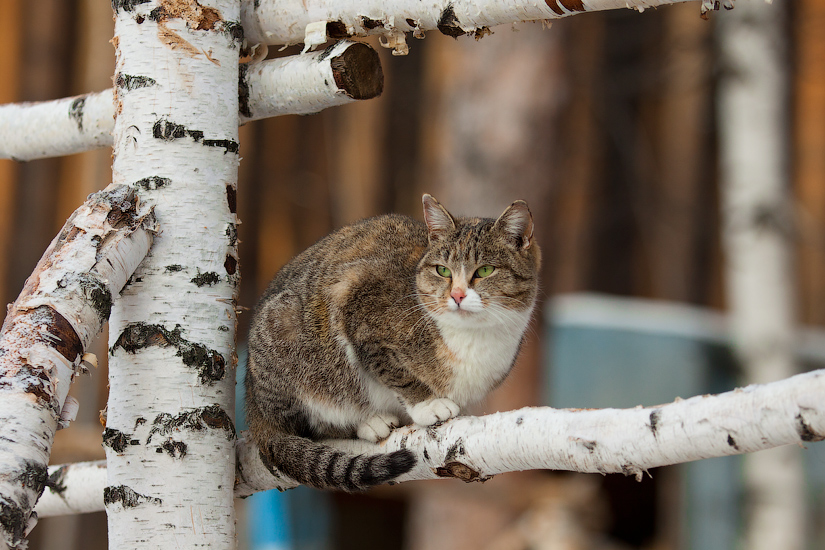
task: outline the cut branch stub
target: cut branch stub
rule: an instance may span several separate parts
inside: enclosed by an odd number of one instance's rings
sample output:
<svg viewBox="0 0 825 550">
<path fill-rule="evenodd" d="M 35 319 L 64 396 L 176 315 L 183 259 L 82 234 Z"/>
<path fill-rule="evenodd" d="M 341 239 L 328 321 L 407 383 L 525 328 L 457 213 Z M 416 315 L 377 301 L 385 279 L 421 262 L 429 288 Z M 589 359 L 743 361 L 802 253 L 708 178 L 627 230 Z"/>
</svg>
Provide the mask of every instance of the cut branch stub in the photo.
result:
<svg viewBox="0 0 825 550">
<path fill-rule="evenodd" d="M 330 64 L 335 82 L 338 88 L 348 96 L 357 100 L 371 99 L 380 95 L 383 90 L 383 72 L 377 52 L 367 45 L 360 43 L 353 43 L 338 55 L 331 58 Z"/>
</svg>

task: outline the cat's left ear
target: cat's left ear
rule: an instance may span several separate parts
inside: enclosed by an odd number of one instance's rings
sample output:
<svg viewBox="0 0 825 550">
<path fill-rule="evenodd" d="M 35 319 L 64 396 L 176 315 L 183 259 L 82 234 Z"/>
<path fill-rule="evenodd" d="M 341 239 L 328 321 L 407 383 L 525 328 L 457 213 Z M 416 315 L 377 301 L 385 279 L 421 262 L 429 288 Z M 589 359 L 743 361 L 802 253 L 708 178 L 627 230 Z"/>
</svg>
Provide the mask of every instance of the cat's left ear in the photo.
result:
<svg viewBox="0 0 825 550">
<path fill-rule="evenodd" d="M 533 223 L 532 216 L 526 202 L 522 200 L 518 200 L 509 206 L 495 223 L 494 227 L 500 229 L 517 247 L 525 250 L 531 247 L 533 239 Z"/>
<path fill-rule="evenodd" d="M 456 229 L 455 221 L 451 214 L 433 197 L 428 194 L 424 194 L 422 198 L 425 222 L 428 228 L 429 238 L 430 242 L 434 242 L 446 236 Z"/>
</svg>

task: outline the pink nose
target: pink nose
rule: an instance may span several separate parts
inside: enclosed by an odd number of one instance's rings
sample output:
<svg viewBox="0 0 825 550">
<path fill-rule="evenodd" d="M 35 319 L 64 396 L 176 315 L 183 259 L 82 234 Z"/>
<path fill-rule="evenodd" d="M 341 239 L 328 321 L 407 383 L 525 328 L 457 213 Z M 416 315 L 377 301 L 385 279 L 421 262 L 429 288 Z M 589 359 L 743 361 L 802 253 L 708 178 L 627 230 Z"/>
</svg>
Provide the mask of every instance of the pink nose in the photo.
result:
<svg viewBox="0 0 825 550">
<path fill-rule="evenodd" d="M 453 288 L 450 294 L 452 297 L 458 306 L 461 302 L 466 296 L 465 292 L 459 288 Z"/>
</svg>

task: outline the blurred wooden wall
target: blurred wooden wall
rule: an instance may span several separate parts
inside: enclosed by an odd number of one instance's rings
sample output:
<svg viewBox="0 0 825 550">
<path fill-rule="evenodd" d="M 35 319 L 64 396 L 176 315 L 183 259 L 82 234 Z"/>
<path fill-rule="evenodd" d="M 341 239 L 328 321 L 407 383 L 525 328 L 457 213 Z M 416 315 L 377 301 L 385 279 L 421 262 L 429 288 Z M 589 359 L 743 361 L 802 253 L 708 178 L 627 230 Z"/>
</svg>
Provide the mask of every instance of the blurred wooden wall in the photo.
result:
<svg viewBox="0 0 825 550">
<path fill-rule="evenodd" d="M 715 148 L 713 22 L 699 19 L 697 2 L 643 12 L 620 11 L 579 15 L 556 22 L 549 30 L 536 25 L 503 26 L 478 42 L 466 37 L 455 40 L 431 31 L 423 42 L 410 37 L 411 55 L 398 58 L 379 48 L 387 84 L 381 98 L 304 117 L 288 116 L 252 123 L 242 128 L 239 196 L 242 283 L 240 305 L 250 309 L 279 266 L 334 228 L 362 217 L 393 211 L 420 217 L 420 194 L 431 191 L 454 213 L 497 216 L 513 200 L 524 197 L 531 204 L 543 257 L 542 299 L 564 292 L 589 290 L 678 301 L 723 308 Z M 113 64 L 111 5 L 89 0 L 0 0 L 0 101 L 32 101 L 110 88 Z M 799 0 L 790 5 L 795 77 L 788 119 L 794 130 L 791 147 L 796 198 L 800 321 L 825 324 L 825 63 L 825 0 Z M 6 302 L 13 300 L 38 258 L 70 212 L 90 193 L 110 183 L 110 150 L 100 150 L 70 157 L 22 163 L 0 160 L 0 292 Z M 479 511 L 473 522 L 478 536 L 503 532 L 531 505 L 518 495 L 535 482 L 516 476 L 503 476 L 481 487 L 438 483 L 430 494 L 427 484 L 385 490 L 379 494 L 414 526 L 441 504 L 496 501 L 497 511 Z M 81 420 L 57 437 L 54 462 L 101 457 L 97 413 L 106 404 L 105 336 L 96 349 L 103 366 L 72 390 L 81 400 Z M 480 410 L 488 411 L 539 403 L 542 348 L 538 324 L 515 374 Z M 46 521 L 36 529 L 31 548 L 92 546 L 85 527 L 98 520 L 56 520 L 74 536 L 53 537 Z M 357 513 L 364 500 L 341 498 L 339 505 Z M 665 548 L 668 536 L 657 531 L 652 535 Z M 250 316 L 241 314 L 241 341 Z M 273 56 L 297 54 L 295 46 Z"/>
</svg>

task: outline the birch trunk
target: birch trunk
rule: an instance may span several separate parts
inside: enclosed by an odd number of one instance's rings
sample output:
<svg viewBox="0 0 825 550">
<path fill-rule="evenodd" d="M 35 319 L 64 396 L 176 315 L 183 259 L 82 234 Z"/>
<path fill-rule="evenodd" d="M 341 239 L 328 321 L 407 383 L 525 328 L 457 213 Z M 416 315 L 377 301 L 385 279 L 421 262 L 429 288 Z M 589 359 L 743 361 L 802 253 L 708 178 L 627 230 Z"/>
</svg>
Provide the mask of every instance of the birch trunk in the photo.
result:
<svg viewBox="0 0 825 550">
<path fill-rule="evenodd" d="M 771 5 L 760 2 L 740 2 L 734 11 L 719 21 L 718 36 L 726 73 L 721 77 L 719 93 L 720 142 L 726 283 L 734 342 L 748 382 L 763 383 L 788 377 L 796 372 L 792 352 L 794 333 L 794 287 L 791 266 L 791 221 L 787 158 L 788 128 L 787 81 L 783 3 Z M 801 549 L 804 545 L 805 523 L 804 482 L 801 456 L 798 448 L 786 447 L 774 451 L 747 456 L 744 464 L 745 490 L 748 497 L 745 540 L 748 549 Z"/>
<path fill-rule="evenodd" d="M 114 295 L 119 291 L 149 249 L 154 227 L 151 210 L 141 206 L 129 188 L 113 187 L 94 195 L 72 216 L 44 254 L 15 303 L 10 306 L 0 334 L 0 440 L 4 441 L 0 453 L 0 547 L 25 548 L 24 536 L 37 521 L 31 511 L 47 481 L 46 468 L 55 431 L 74 417 L 76 402 L 66 401 L 69 387 L 76 374 L 83 370 L 81 356 L 108 317 Z"/>
<path fill-rule="evenodd" d="M 234 543 L 234 511 L 232 493 L 235 472 L 233 411 L 236 319 L 235 303 L 239 279 L 235 212 L 238 157 L 238 67 L 242 33 L 239 23 L 239 3 L 235 0 L 205 2 L 165 0 L 141 3 L 124 0 L 115 2 L 116 83 L 132 82 L 116 89 L 113 180 L 133 186 L 137 194 L 157 200 L 156 214 L 163 230 L 117 302 L 110 320 L 110 391 L 104 443 L 108 477 L 104 494 L 111 548 L 233 547 Z"/>
</svg>

